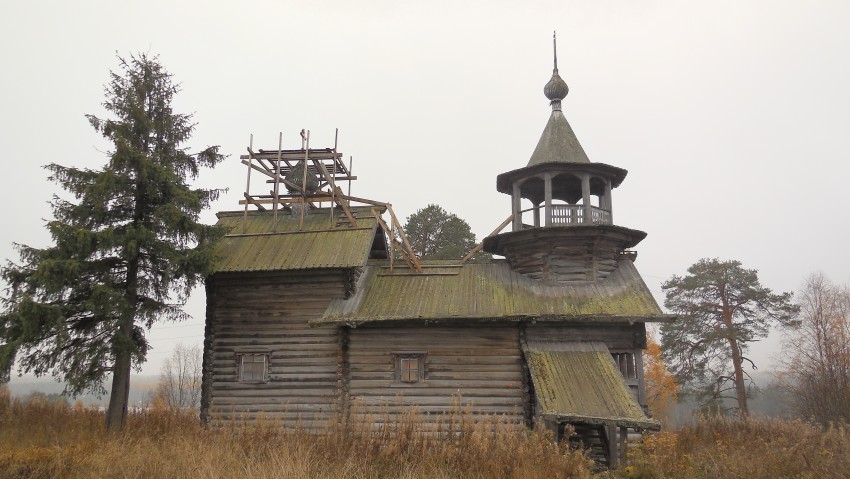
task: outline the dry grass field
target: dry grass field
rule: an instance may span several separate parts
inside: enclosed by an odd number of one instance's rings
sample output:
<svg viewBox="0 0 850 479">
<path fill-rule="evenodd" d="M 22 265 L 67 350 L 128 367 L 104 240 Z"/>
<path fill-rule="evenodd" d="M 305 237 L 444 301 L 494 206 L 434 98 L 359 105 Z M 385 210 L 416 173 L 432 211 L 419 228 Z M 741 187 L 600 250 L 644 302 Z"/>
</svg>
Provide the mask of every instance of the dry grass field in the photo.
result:
<svg viewBox="0 0 850 479">
<path fill-rule="evenodd" d="M 581 453 L 556 446 L 542 434 L 508 426 L 495 419 L 473 420 L 469 414 L 447 415 L 443 435 L 422 434 L 421 422 L 412 414 L 371 433 L 365 425 L 354 424 L 346 429 L 330 424 L 325 434 L 309 434 L 303 431 L 283 431 L 273 423 L 216 429 L 201 427 L 195 415 L 156 411 L 131 414 L 126 429 L 112 436 L 104 430 L 102 413 L 43 401 L 23 401 L 5 396 L 0 398 L 0 478 L 230 478 L 421 478 L 542 478 L 591 477 L 592 465 Z"/>
<path fill-rule="evenodd" d="M 675 432 L 663 432 L 647 437 L 640 446 L 630 452 L 630 465 L 618 471 L 615 477 L 642 478 L 682 478 L 705 479 L 730 478 L 850 478 L 850 430 L 845 426 L 833 426 L 825 430 L 820 427 L 798 420 L 756 419 L 743 420 L 718 418 L 705 418 L 697 424 Z"/>
<path fill-rule="evenodd" d="M 837 426 L 825 430 L 800 421 L 707 419 L 676 432 L 664 432 L 650 436 L 630 451 L 629 465 L 615 471 L 597 472 L 583 454 L 554 444 L 542 433 L 511 427 L 495 418 L 475 419 L 467 413 L 446 415 L 442 435 L 426 434 L 415 414 L 390 422 L 375 432 L 363 424 L 329 425 L 324 434 L 309 434 L 301 430 L 283 431 L 272 422 L 228 428 L 203 428 L 194 415 L 158 410 L 131 414 L 126 430 L 112 435 L 104 430 L 102 412 L 41 401 L 22 401 L 0 392 L 0 478 L 237 478 L 593 478 L 850 478 L 850 430 Z"/>
</svg>

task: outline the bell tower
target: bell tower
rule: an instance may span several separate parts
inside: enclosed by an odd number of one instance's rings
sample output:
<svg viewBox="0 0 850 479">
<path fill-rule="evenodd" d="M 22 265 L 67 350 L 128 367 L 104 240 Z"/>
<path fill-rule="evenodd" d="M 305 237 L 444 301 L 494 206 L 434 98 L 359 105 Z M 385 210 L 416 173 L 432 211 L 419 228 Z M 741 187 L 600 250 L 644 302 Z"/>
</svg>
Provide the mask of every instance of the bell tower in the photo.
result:
<svg viewBox="0 0 850 479">
<path fill-rule="evenodd" d="M 552 76 L 543 89 L 552 109 L 549 119 L 527 166 L 497 175 L 497 191 L 511 196 L 512 231 L 484 238 L 484 250 L 507 258 L 514 270 L 533 279 L 559 283 L 581 283 L 602 281 L 617 268 L 621 260 L 633 260 L 636 253 L 624 251 L 639 243 L 647 233 L 614 225 L 612 191 L 621 184 L 627 173 L 625 169 L 590 161 L 562 111 L 562 103 L 570 89 L 558 73 L 555 39 L 553 35 L 554 53 L 554 67 Z"/>
</svg>

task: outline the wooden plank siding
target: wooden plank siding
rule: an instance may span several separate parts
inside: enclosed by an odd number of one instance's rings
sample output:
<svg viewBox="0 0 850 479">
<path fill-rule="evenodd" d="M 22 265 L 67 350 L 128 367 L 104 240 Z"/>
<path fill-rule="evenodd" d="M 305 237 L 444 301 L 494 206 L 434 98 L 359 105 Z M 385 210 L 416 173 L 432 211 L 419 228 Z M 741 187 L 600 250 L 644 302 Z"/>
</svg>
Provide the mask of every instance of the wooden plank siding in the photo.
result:
<svg viewBox="0 0 850 479">
<path fill-rule="evenodd" d="M 474 414 L 489 414 L 504 415 L 507 420 L 518 423 L 523 421 L 523 398 L 522 357 L 517 324 L 495 324 L 484 326 L 444 326 L 364 327 L 351 329 L 348 344 L 348 357 L 350 372 L 349 389 L 354 413 L 376 413 L 392 415 L 407 412 L 413 404 L 420 413 L 432 415 L 452 411 L 458 401 Z M 408 384 L 396 380 L 394 353 L 405 353 L 424 352 L 424 380 L 418 383 Z"/>
<path fill-rule="evenodd" d="M 307 270 L 270 273 L 218 273 L 208 281 L 207 350 L 205 354 L 203 417 L 214 424 L 261 418 L 275 419 L 288 426 L 322 427 L 338 412 L 339 396 L 341 335 L 337 326 L 310 327 L 308 321 L 322 316 L 331 299 L 345 297 L 353 283 L 351 270 Z M 265 352 L 269 356 L 267 383 L 246 383 L 239 380 L 238 354 L 245 352 Z"/>
</svg>

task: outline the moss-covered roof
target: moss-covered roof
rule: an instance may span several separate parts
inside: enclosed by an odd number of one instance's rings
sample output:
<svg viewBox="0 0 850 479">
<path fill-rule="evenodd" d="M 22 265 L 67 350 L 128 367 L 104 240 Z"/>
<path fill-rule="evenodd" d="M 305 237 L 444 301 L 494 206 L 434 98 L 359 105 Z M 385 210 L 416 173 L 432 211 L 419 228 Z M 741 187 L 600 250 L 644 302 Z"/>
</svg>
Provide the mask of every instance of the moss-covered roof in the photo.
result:
<svg viewBox="0 0 850 479">
<path fill-rule="evenodd" d="M 617 269 L 602 282 L 573 285 L 552 284 L 533 280 L 512 271 L 505 260 L 497 260 L 487 263 L 468 263 L 461 267 L 424 261 L 424 274 L 415 274 L 401 266 L 392 275 L 386 265 L 370 265 L 365 268 L 357 283 L 355 295 L 348 299 L 337 299 L 330 304 L 323 317 L 312 322 L 353 324 L 399 320 L 435 320 L 481 319 L 506 320 L 516 319 L 612 321 L 656 321 L 668 318 L 661 310 L 630 260 L 622 258 Z"/>
<path fill-rule="evenodd" d="M 658 422 L 648 418 L 629 391 L 606 346 L 601 342 L 565 342 L 527 341 L 523 346 L 537 399 L 542 416 L 564 422 L 573 422 L 653 429 L 660 429 Z"/>
<path fill-rule="evenodd" d="M 591 163 L 566 118 L 560 110 L 553 110 L 546 126 L 530 159 L 527 166 L 533 166 L 538 164 L 558 162 L 565 163 Z"/>
<path fill-rule="evenodd" d="M 303 226 L 299 228 L 300 218 L 294 217 L 287 211 L 279 211 L 276 222 L 272 211 L 251 211 L 245 219 L 243 212 L 220 212 L 218 224 L 227 227 L 230 233 L 219 241 L 216 251 L 217 257 L 215 272 L 298 270 L 316 268 L 349 268 L 366 265 L 376 234 L 376 220 L 363 211 L 357 221 L 357 227 L 340 226 L 336 224 L 342 212 L 337 208 L 332 219 L 330 209 L 319 209 L 304 217 Z"/>
</svg>

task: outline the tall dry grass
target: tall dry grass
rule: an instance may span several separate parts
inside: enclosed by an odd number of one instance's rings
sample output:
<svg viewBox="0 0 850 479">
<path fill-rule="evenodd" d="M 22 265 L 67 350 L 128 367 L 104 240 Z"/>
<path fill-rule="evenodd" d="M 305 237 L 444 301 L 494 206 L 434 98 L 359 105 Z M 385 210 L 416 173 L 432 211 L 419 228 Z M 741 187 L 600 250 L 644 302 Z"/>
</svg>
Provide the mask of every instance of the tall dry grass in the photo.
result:
<svg viewBox="0 0 850 479">
<path fill-rule="evenodd" d="M 738 478 L 754 479 L 761 478 L 850 478 L 850 430 L 845 426 L 832 426 L 825 428 L 798 420 L 703 418 L 696 424 L 675 432 L 663 432 L 646 437 L 640 445 L 629 452 L 629 465 L 617 471 L 617 477 L 640 478 L 690 478 L 697 479 Z"/>
<path fill-rule="evenodd" d="M 592 465 L 583 454 L 552 443 L 543 433 L 518 428 L 494 418 L 475 418 L 465 412 L 448 414 L 444 419 L 437 435 L 413 412 L 374 428 L 366 415 L 353 415 L 346 425 L 336 420 L 321 434 L 312 434 L 300 429 L 286 431 L 269 421 L 224 428 L 203 428 L 194 416 L 161 410 L 131 414 L 126 429 L 122 433 L 110 434 L 104 430 L 102 414 L 88 409 L 44 402 L 13 399 L 6 395 L 0 397 L 0 478 L 89 478 L 93 477 L 128 478 L 174 477 L 211 478 L 229 477 L 274 478 L 540 478 L 591 477 Z"/>
</svg>

